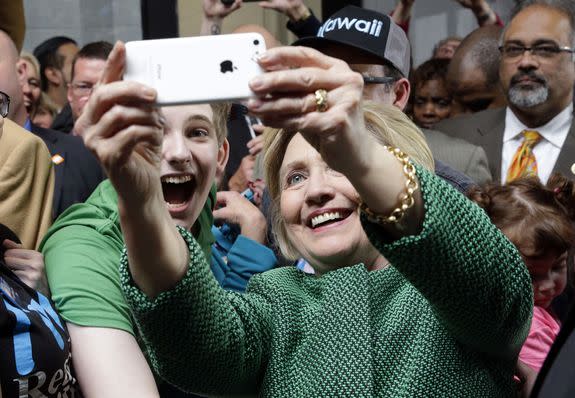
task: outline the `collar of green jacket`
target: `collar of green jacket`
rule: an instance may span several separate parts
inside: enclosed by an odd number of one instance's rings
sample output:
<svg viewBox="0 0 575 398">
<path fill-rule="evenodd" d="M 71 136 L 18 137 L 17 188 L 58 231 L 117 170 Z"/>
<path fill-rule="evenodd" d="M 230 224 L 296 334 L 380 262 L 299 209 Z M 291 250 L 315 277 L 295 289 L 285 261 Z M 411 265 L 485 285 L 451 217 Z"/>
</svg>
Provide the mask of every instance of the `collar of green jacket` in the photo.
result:
<svg viewBox="0 0 575 398">
<path fill-rule="evenodd" d="M 79 225 L 93 228 L 99 231 L 106 231 L 107 236 L 112 235 L 123 243 L 123 237 L 121 233 L 118 211 L 118 201 L 117 194 L 109 180 L 105 180 L 97 187 L 89 198 L 83 203 L 75 204 L 63 212 L 48 231 L 40 246 L 40 251 L 42 250 L 46 242 L 55 232 L 68 226 Z M 213 216 L 212 212 L 216 203 L 216 194 L 217 190 L 215 184 L 213 184 L 205 204 L 194 225 L 191 230 L 196 231 L 194 235 L 206 256 L 208 262 L 210 258 L 210 249 L 215 240 L 211 230 L 213 223 Z"/>
</svg>

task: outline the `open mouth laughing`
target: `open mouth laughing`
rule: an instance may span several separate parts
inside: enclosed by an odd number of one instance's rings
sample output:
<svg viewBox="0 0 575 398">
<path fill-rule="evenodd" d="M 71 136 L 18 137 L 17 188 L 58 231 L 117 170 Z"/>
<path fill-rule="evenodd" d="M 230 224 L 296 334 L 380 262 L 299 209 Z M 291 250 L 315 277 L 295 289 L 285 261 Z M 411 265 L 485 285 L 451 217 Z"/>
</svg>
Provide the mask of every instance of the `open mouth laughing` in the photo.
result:
<svg viewBox="0 0 575 398">
<path fill-rule="evenodd" d="M 189 174 L 180 174 L 178 175 L 170 175 L 162 176 L 161 179 L 162 189 L 165 202 L 170 212 L 177 212 L 185 209 L 193 195 L 196 185 L 195 179 Z"/>
</svg>

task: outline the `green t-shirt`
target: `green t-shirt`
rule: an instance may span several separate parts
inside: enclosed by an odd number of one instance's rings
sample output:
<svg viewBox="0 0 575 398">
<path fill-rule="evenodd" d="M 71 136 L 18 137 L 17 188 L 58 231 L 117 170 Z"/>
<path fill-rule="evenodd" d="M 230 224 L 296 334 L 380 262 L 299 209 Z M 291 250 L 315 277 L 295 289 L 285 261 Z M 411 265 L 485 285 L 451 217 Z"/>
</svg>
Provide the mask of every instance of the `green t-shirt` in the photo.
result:
<svg viewBox="0 0 575 398">
<path fill-rule="evenodd" d="M 107 180 L 100 184 L 86 202 L 72 206 L 60 216 L 47 233 L 41 244 L 40 249 L 43 254 L 52 297 L 61 316 L 67 321 L 81 326 L 104 327 L 119 329 L 134 334 L 134 327 L 129 309 L 121 291 L 118 267 L 124 242 L 120 227 L 117 205 L 117 195 L 111 183 Z M 215 202 L 215 187 L 213 187 L 195 226 L 199 232 L 197 237 L 207 258 L 214 239 L 210 229 L 213 222 L 212 207 Z"/>
</svg>

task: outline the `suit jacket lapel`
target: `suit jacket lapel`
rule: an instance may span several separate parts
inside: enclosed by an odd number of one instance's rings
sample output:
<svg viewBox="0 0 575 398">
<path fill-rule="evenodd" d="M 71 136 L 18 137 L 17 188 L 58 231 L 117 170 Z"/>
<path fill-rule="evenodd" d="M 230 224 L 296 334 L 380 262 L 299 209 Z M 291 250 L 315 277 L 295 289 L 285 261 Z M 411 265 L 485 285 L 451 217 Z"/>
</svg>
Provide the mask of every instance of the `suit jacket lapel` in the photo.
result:
<svg viewBox="0 0 575 398">
<path fill-rule="evenodd" d="M 55 215 L 60 207 L 60 201 L 62 197 L 63 183 L 65 177 L 64 174 L 66 165 L 67 157 L 67 153 L 64 151 L 53 155 L 52 159 L 55 173 L 55 182 L 54 193 L 53 210 Z M 59 155 L 63 160 L 61 163 L 57 164 L 54 157 Z"/>
<path fill-rule="evenodd" d="M 495 118 L 496 123 L 488 127 L 478 127 L 478 132 L 482 137 L 482 145 L 485 150 L 488 157 L 489 165 L 492 176 L 495 181 L 499 181 L 501 174 L 503 139 L 505 127 L 505 108 L 503 108 L 500 115 Z"/>
<path fill-rule="evenodd" d="M 55 179 L 53 203 L 53 217 L 57 214 L 60 206 L 60 202 L 62 195 L 64 175 L 66 159 L 67 155 L 65 151 L 59 152 L 59 145 L 57 145 L 58 139 L 58 134 L 60 134 L 47 129 L 42 129 L 33 124 L 32 125 L 32 132 L 42 138 L 48 148 L 52 158 L 52 162 L 55 175 Z M 59 163 L 57 156 L 61 156 L 61 160 Z"/>
<path fill-rule="evenodd" d="M 575 178 L 575 169 L 573 169 L 575 162 L 575 119 L 572 123 L 571 127 L 562 147 L 558 158 L 553 169 L 554 173 L 556 171 L 560 172 L 566 176 L 566 177 L 571 179 Z"/>
</svg>

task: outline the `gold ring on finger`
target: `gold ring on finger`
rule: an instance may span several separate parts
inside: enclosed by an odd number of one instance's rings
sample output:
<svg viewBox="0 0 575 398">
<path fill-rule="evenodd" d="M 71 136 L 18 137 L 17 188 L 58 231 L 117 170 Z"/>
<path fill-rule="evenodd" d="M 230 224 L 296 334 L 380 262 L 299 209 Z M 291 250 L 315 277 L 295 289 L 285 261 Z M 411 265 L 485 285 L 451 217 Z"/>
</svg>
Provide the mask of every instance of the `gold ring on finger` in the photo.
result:
<svg viewBox="0 0 575 398">
<path fill-rule="evenodd" d="M 319 89 L 315 91 L 316 111 L 319 112 L 325 112 L 328 108 L 328 103 L 327 98 L 328 92 L 324 89 Z"/>
</svg>

